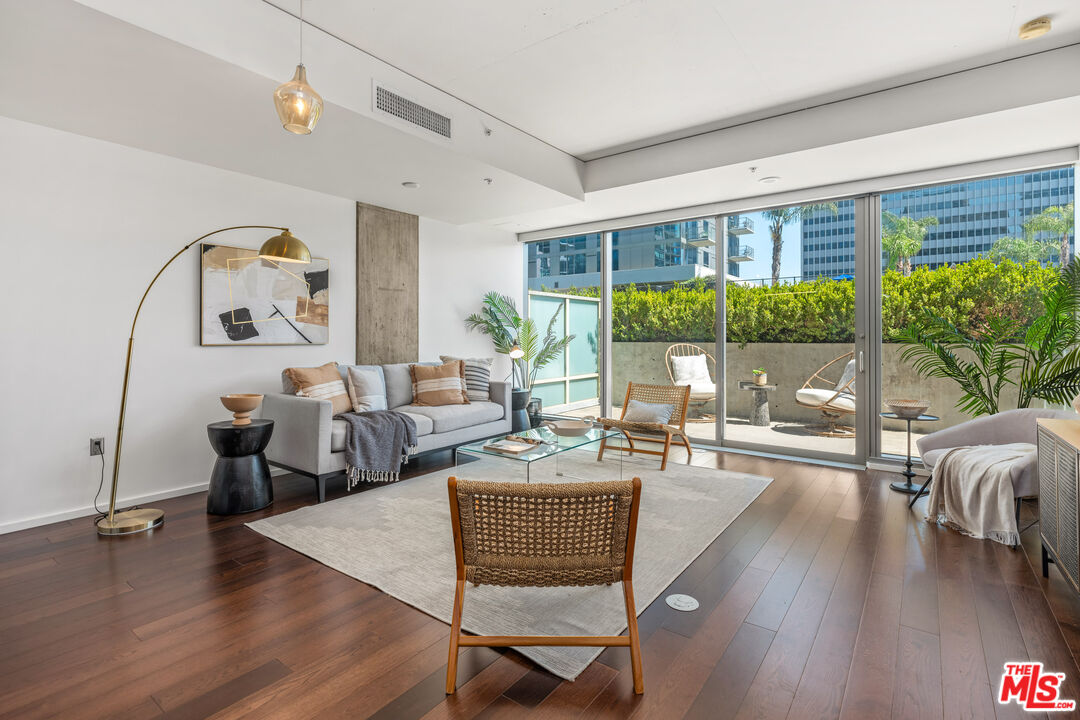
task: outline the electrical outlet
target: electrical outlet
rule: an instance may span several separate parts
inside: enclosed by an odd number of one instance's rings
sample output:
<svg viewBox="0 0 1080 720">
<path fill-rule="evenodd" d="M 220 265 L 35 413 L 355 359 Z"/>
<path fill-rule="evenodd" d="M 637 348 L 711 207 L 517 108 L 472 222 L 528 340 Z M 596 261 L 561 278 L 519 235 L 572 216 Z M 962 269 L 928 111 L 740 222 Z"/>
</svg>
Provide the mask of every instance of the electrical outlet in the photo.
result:
<svg viewBox="0 0 1080 720">
<path fill-rule="evenodd" d="M 90 456 L 104 455 L 104 438 L 90 438 Z"/>
</svg>

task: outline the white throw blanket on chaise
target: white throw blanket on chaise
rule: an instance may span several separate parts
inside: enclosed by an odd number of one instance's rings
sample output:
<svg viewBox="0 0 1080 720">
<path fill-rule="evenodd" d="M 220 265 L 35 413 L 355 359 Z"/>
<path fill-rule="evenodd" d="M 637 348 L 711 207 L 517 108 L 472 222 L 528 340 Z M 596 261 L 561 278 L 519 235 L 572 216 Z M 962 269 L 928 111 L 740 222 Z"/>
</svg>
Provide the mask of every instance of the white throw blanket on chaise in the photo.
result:
<svg viewBox="0 0 1080 720">
<path fill-rule="evenodd" d="M 1036 446 L 1026 443 L 1013 443 L 994 446 L 990 445 L 954 448 L 948 451 L 936 464 L 927 507 L 927 518 L 979 539 L 989 539 L 1008 545 L 1018 545 L 1019 533 L 1015 517 L 1015 498 L 1010 470 L 1016 462 L 1026 459 L 1036 452 Z"/>
</svg>

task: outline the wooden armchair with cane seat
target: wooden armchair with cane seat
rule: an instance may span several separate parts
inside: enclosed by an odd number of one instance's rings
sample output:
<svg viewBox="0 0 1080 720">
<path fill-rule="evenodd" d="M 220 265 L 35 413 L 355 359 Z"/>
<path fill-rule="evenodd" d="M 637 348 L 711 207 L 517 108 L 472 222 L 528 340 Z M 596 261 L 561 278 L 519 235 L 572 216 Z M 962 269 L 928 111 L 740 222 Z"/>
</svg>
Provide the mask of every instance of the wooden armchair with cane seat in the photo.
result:
<svg viewBox="0 0 1080 720">
<path fill-rule="evenodd" d="M 678 438 L 688 454 L 692 454 L 685 428 L 687 409 L 691 394 L 691 385 L 670 386 L 641 384 L 629 382 L 619 419 L 601 418 L 595 421 L 606 429 L 621 430 L 630 448 L 624 452 L 661 456 L 662 460 L 660 469 L 665 471 L 672 439 Z M 627 419 L 627 412 L 632 401 L 653 405 L 672 405 L 673 411 L 667 422 L 644 422 Z M 636 446 L 634 441 L 663 444 L 663 450 L 645 450 Z M 597 460 L 602 460 L 607 442 L 605 437 L 600 444 Z"/>
<path fill-rule="evenodd" d="M 610 482 L 521 484 L 509 482 L 476 482 L 449 477 L 448 486 L 456 564 L 456 584 L 447 670 L 446 694 L 455 693 L 458 652 L 461 646 L 505 647 L 518 646 L 629 647 L 634 693 L 643 694 L 643 674 L 632 582 L 632 569 L 641 487 L 641 480 Z M 461 634 L 465 583 L 518 587 L 565 587 L 622 584 L 628 631 L 628 636 L 478 636 Z"/>
<path fill-rule="evenodd" d="M 854 429 L 840 424 L 842 417 L 855 414 L 856 410 L 855 365 L 854 350 L 833 359 L 814 373 L 795 394 L 796 404 L 803 407 L 819 410 L 822 414 L 824 422 L 822 427 L 811 431 L 817 435 L 827 437 L 855 437 Z M 843 361 L 844 365 L 838 380 L 833 380 L 826 377 L 826 373 L 834 373 Z"/>
</svg>

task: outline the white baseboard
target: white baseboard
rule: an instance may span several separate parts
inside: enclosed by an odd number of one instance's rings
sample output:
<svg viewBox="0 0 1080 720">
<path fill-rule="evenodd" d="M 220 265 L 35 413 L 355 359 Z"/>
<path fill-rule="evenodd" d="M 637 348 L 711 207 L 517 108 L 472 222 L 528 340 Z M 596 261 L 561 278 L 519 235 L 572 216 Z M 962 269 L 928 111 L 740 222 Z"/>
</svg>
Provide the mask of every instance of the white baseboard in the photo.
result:
<svg viewBox="0 0 1080 720">
<path fill-rule="evenodd" d="M 97 514 L 92 504 L 82 507 L 63 511 L 4 523 L 0 523 L 0 535 L 53 523 L 86 517 L 92 517 Z M 208 482 L 198 484 L 139 496 L 118 498 L 117 507 L 122 508 L 204 491 L 208 488 Z"/>
</svg>

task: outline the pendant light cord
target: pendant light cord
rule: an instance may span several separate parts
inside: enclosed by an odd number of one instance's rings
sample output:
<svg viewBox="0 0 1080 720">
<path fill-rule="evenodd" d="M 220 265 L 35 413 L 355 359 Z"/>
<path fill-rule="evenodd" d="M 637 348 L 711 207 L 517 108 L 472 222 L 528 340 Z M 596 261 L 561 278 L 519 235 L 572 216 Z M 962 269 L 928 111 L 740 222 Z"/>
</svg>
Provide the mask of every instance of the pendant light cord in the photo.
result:
<svg viewBox="0 0 1080 720">
<path fill-rule="evenodd" d="M 303 0 L 300 0 L 300 26 L 299 30 L 300 50 L 300 65 L 303 65 L 303 27 L 304 23 L 303 18 Z"/>
</svg>

